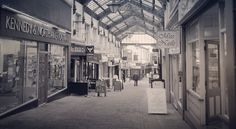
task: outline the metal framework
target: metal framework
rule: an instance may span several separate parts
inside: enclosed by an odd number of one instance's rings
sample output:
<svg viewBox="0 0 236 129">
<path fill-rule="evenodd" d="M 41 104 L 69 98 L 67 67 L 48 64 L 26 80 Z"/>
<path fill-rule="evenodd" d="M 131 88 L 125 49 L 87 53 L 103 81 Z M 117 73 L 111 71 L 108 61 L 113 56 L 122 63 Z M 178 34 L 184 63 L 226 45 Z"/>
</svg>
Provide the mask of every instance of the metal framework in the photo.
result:
<svg viewBox="0 0 236 129">
<path fill-rule="evenodd" d="M 122 39 L 127 36 L 126 31 L 129 30 L 135 33 L 136 29 L 129 29 L 135 26 L 139 26 L 139 27 L 143 28 L 142 31 L 145 32 L 155 38 L 154 35 L 158 30 L 162 30 L 163 28 L 163 24 L 164 12 L 165 4 L 167 0 L 120 0 L 120 4 L 119 11 L 116 13 L 112 13 L 110 9 L 108 8 L 107 4 L 108 4 L 112 2 L 112 0 L 74 0 L 76 1 L 83 5 L 83 10 L 95 19 L 99 21 L 99 25 L 104 28 L 107 29 L 118 38 Z"/>
</svg>

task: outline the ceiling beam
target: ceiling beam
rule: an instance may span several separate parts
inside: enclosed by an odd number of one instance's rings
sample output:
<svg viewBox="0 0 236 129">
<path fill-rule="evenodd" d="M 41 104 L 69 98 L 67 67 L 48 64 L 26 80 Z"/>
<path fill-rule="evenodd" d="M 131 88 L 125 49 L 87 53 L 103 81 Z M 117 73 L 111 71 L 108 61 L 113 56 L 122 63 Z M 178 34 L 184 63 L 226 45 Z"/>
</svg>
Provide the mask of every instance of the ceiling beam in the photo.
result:
<svg viewBox="0 0 236 129">
<path fill-rule="evenodd" d="M 95 2 L 104 12 L 104 9 L 97 1 L 93 0 L 94 4 Z M 114 22 L 110 17 L 106 17 L 111 21 Z M 105 25 L 105 28 L 108 29 L 108 27 L 109 26 Z M 97 14 L 96 15 L 97 17 Z M 118 28 L 117 27 L 117 29 L 118 29 Z"/>
<path fill-rule="evenodd" d="M 119 24 L 120 24 L 126 20 L 132 17 L 132 15 L 130 14 L 128 15 L 122 16 L 121 18 L 108 25 L 108 29 L 110 29 L 114 27 Z"/>
<path fill-rule="evenodd" d="M 160 12 L 159 10 L 163 10 L 161 9 L 163 8 L 158 8 L 160 9 L 158 10 L 155 9 L 153 11 L 153 8 L 148 5 L 147 5 L 143 3 L 142 4 L 141 6 L 139 2 L 135 2 L 134 0 L 128 1 L 130 0 L 124 0 L 121 4 L 121 6 L 126 5 L 124 4 L 131 3 L 129 4 L 134 5 L 140 8 L 141 8 L 146 11 L 152 14 L 158 18 L 159 19 L 163 19 L 164 15 L 164 12 L 162 11 Z M 98 19 L 100 20 L 102 19 L 111 13 L 112 13 L 110 9 L 108 8 L 106 9 L 102 12 L 102 13 L 98 15 Z"/>
<path fill-rule="evenodd" d="M 103 13 L 98 14 L 98 19 L 101 20 L 102 19 L 111 13 L 112 13 L 110 9 L 108 8 L 106 9 L 102 12 Z M 120 6 L 122 6 L 129 2 L 129 0 L 125 0 L 121 2 Z"/>
<path fill-rule="evenodd" d="M 118 25 L 119 24 L 120 24 L 126 20 L 132 17 L 133 16 L 134 16 L 140 19 L 145 21 L 146 22 L 150 24 L 156 28 L 157 28 L 161 25 L 157 24 L 156 24 L 151 20 L 145 17 L 144 18 L 135 12 L 132 13 L 124 16 L 122 17 L 124 18 L 121 18 L 115 21 L 106 27 L 108 27 L 108 29 L 114 28 L 113 27 Z"/>
<path fill-rule="evenodd" d="M 130 3 L 138 7 L 139 7 L 148 12 L 151 14 L 152 14 L 158 18 L 159 19 L 163 19 L 164 17 L 164 13 L 161 8 L 158 10 L 154 9 L 153 11 L 153 8 L 148 5 L 147 5 L 143 3 L 142 2 L 142 6 L 141 7 L 140 3 L 137 2 L 132 0 L 133 1 L 129 1 Z"/>
<path fill-rule="evenodd" d="M 124 33 L 122 34 L 120 35 L 122 36 L 118 35 L 119 40 L 121 40 L 125 38 L 126 37 L 130 35 L 128 33 Z M 154 38 L 155 40 L 156 38 L 154 34 L 153 36 L 153 32 L 147 31 L 145 33 L 150 36 Z M 144 30 L 145 30 L 145 29 L 144 28 Z M 124 30 L 124 32 L 125 32 L 125 31 Z M 124 37 L 124 38 L 123 38 L 123 37 Z"/>
<path fill-rule="evenodd" d="M 157 33 L 155 31 L 151 30 L 145 26 L 141 23 L 137 23 L 130 25 L 114 33 L 117 37 L 121 34 L 128 30 L 132 27 L 134 26 L 138 26 L 142 28 L 146 31 L 148 31 L 152 33 Z"/>
<path fill-rule="evenodd" d="M 98 15 L 86 6 L 83 6 L 84 12 L 85 12 L 95 19 L 98 20 Z M 102 22 L 100 22 L 100 26 L 106 29 L 108 28 L 108 26 Z M 78 2 L 79 2 L 79 0 L 75 0 Z"/>
<path fill-rule="evenodd" d="M 121 34 L 128 30 L 134 26 L 136 25 L 134 24 L 130 25 L 127 25 L 129 26 L 122 28 L 124 29 L 121 29 L 115 33 L 114 33 L 117 37 Z"/>
<path fill-rule="evenodd" d="M 129 34 L 125 34 L 123 35 L 122 35 L 118 37 L 120 39 L 118 40 L 123 40 L 125 38 L 129 36 Z"/>
</svg>

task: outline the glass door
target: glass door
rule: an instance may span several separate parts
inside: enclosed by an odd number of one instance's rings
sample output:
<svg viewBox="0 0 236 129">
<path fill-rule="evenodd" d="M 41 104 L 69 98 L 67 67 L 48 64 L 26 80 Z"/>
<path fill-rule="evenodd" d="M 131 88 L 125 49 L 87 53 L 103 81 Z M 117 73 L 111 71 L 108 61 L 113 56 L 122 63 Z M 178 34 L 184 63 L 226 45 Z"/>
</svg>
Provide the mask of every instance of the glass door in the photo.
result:
<svg viewBox="0 0 236 129">
<path fill-rule="evenodd" d="M 207 122 L 208 124 L 219 119 L 219 116 L 221 112 L 221 92 L 220 87 L 219 60 L 219 48 L 218 41 L 206 41 L 206 101 L 207 113 L 206 111 Z"/>
</svg>

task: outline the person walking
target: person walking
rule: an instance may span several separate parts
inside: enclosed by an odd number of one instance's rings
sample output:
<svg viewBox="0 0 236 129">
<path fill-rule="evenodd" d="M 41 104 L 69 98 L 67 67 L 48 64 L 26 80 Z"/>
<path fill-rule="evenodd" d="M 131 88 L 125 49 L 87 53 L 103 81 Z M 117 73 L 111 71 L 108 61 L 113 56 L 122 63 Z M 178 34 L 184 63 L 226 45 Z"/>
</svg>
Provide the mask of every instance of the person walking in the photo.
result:
<svg viewBox="0 0 236 129">
<path fill-rule="evenodd" d="M 135 73 L 133 76 L 134 84 L 134 86 L 138 86 L 138 82 L 139 78 L 138 74 Z"/>
</svg>

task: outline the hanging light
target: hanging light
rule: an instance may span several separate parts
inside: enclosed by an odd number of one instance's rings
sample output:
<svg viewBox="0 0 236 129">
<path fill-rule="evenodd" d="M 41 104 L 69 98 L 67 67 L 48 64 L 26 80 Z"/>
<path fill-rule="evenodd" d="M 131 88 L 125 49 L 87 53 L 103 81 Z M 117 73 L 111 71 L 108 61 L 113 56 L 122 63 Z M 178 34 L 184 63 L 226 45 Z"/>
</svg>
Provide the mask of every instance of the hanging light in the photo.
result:
<svg viewBox="0 0 236 129">
<path fill-rule="evenodd" d="M 114 0 L 112 0 L 112 3 L 108 4 L 107 5 L 111 11 L 113 13 L 117 12 L 119 8 L 121 5 L 122 4 L 118 1 Z"/>
</svg>

